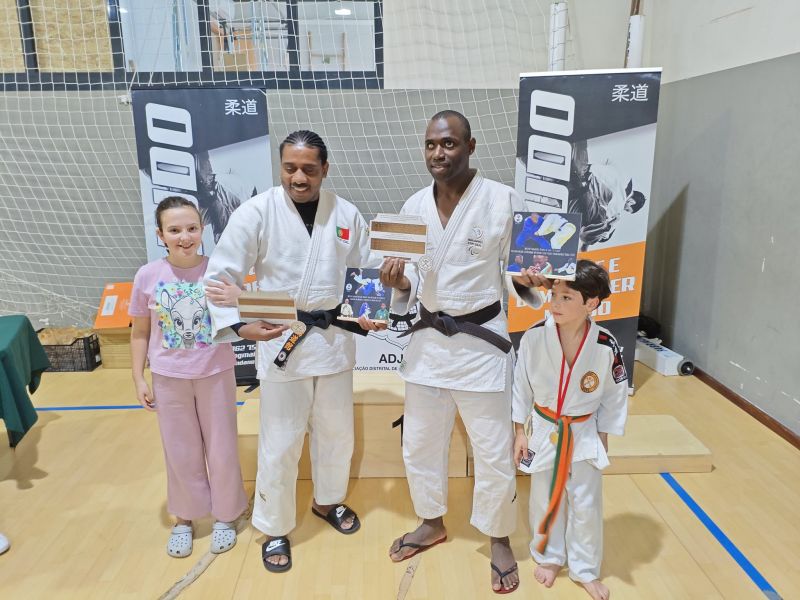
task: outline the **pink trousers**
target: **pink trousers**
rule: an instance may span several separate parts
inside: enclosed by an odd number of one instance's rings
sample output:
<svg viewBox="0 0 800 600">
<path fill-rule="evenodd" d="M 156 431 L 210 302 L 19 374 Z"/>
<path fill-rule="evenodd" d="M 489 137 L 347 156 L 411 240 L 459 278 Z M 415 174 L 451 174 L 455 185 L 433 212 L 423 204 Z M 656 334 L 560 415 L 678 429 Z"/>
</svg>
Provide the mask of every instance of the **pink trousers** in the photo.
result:
<svg viewBox="0 0 800 600">
<path fill-rule="evenodd" d="M 244 491 L 237 445 L 237 424 L 234 369 L 230 369 L 201 379 L 183 379 L 152 374 L 153 390 L 166 463 L 168 487 L 168 511 L 177 517 L 188 520 L 204 517 L 210 513 L 217 520 L 227 522 L 235 520 L 247 507 L 248 501 Z"/>
</svg>

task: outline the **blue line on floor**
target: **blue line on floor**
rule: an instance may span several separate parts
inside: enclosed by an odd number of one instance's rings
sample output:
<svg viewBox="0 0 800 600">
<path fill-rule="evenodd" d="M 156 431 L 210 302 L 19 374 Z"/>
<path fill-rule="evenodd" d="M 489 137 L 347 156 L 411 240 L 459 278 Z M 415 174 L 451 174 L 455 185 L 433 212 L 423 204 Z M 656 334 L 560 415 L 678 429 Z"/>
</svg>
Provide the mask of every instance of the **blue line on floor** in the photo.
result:
<svg viewBox="0 0 800 600">
<path fill-rule="evenodd" d="M 100 410 L 127 410 L 142 409 L 141 405 L 135 404 L 137 405 L 100 405 L 94 406 L 90 405 L 80 406 L 41 407 L 35 407 L 37 412 L 75 411 Z M 237 401 L 237 406 L 242 406 L 245 401 Z"/>
<path fill-rule="evenodd" d="M 757 569 L 744 555 L 685 490 L 680 485 L 670 473 L 661 473 L 660 475 L 689 508 L 748 576 L 764 594 L 769 600 L 780 600 L 781 597 L 772 586 Z"/>
</svg>

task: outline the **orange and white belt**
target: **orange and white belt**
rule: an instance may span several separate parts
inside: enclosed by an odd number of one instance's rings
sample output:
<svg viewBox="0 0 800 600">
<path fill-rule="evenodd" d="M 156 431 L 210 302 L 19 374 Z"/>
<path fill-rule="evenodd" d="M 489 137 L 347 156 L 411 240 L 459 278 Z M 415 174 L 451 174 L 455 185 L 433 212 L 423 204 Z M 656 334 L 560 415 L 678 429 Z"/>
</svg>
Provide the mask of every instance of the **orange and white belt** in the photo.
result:
<svg viewBox="0 0 800 600">
<path fill-rule="evenodd" d="M 534 409 L 537 414 L 547 421 L 556 424 L 558 430 L 551 435 L 551 440 L 556 446 L 556 455 L 550 488 L 548 509 L 539 525 L 537 533 L 543 535 L 537 546 L 537 551 L 543 554 L 547 545 L 550 529 L 557 516 L 570 471 L 574 446 L 574 439 L 571 429 L 571 424 L 587 421 L 593 413 L 578 416 L 566 415 L 558 415 L 554 410 L 534 404 Z"/>
</svg>

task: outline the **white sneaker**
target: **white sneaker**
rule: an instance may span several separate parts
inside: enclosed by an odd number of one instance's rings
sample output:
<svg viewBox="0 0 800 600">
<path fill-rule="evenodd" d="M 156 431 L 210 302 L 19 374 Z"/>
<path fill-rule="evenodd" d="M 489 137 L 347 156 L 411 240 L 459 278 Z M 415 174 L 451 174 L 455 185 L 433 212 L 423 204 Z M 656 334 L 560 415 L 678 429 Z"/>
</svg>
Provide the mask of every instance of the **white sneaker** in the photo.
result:
<svg viewBox="0 0 800 600">
<path fill-rule="evenodd" d="M 234 522 L 229 523 L 216 521 L 212 528 L 212 537 L 210 551 L 215 554 L 223 553 L 229 550 L 235 546 L 237 540 L 237 536 Z"/>
<path fill-rule="evenodd" d="M 188 556 L 192 553 L 193 545 L 193 531 L 191 525 L 177 524 L 172 529 L 170 537 L 167 546 L 167 551 L 170 556 L 180 558 Z"/>
<path fill-rule="evenodd" d="M 0 554 L 2 554 L 6 552 L 10 547 L 10 543 L 8 539 L 1 533 L 0 534 Z"/>
</svg>

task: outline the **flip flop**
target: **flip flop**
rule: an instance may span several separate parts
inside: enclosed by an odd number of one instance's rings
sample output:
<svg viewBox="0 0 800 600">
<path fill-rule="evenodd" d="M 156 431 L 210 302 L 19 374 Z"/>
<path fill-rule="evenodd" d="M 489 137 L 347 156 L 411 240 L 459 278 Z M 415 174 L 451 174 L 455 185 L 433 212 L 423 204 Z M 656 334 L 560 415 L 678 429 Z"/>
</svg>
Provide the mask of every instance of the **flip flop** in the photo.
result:
<svg viewBox="0 0 800 600">
<path fill-rule="evenodd" d="M 504 589 L 502 586 L 502 579 L 512 573 L 518 570 L 518 564 L 515 563 L 513 566 L 505 571 L 501 571 L 494 563 L 490 563 L 492 570 L 496 572 L 499 576 L 499 580 L 501 584 L 501 588 L 499 590 L 495 590 L 492 586 L 492 591 L 497 594 L 505 594 L 514 592 L 519 586 L 519 582 L 513 587 L 509 589 Z"/>
<path fill-rule="evenodd" d="M 436 545 L 446 541 L 448 539 L 446 534 L 441 538 L 429 544 L 418 544 L 404 541 L 407 534 L 404 534 L 400 539 L 401 542 L 397 549 L 398 553 L 404 547 L 414 548 L 414 552 L 405 556 L 399 560 L 393 560 L 393 562 L 400 562 L 409 559 L 418 554 L 427 550 Z"/>
<path fill-rule="evenodd" d="M 330 509 L 327 514 L 323 514 L 312 506 L 312 513 L 330 524 L 335 529 L 339 532 L 346 535 L 352 534 L 360 529 L 360 520 L 354 511 L 344 504 L 339 504 Z M 342 528 L 342 523 L 351 516 L 353 517 L 353 526 L 349 529 Z"/>
<path fill-rule="evenodd" d="M 280 573 L 288 571 L 292 565 L 290 542 L 286 536 L 280 536 L 267 541 L 262 544 L 262 561 L 264 566 L 269 572 Z M 288 561 L 285 565 L 273 564 L 266 559 L 275 555 L 287 555 Z"/>
</svg>

